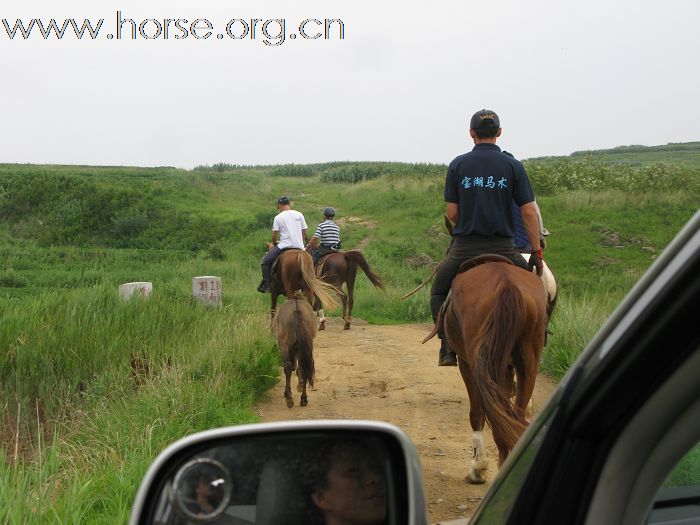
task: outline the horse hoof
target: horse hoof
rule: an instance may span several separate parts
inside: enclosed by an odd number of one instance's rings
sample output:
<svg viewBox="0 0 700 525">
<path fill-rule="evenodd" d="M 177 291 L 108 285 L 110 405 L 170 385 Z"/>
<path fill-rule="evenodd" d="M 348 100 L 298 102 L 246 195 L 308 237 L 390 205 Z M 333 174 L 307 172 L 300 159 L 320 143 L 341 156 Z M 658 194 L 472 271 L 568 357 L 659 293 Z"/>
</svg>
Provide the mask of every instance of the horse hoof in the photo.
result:
<svg viewBox="0 0 700 525">
<path fill-rule="evenodd" d="M 344 330 L 350 330 L 350 324 L 348 323 L 347 322 L 344 326 Z"/>
<path fill-rule="evenodd" d="M 293 408 L 294 404 L 294 401 L 291 399 L 286 399 L 286 402 L 287 408 Z"/>
<path fill-rule="evenodd" d="M 481 474 L 479 471 L 472 470 L 466 477 L 465 480 L 469 482 L 471 484 L 483 484 L 485 483 L 485 479 Z"/>
<path fill-rule="evenodd" d="M 325 322 L 323 322 L 319 325 L 318 329 L 319 331 L 324 330 L 325 330 Z"/>
<path fill-rule="evenodd" d="M 308 404 L 308 400 L 306 399 L 301 399 L 300 404 L 300 406 L 307 406 Z"/>
</svg>

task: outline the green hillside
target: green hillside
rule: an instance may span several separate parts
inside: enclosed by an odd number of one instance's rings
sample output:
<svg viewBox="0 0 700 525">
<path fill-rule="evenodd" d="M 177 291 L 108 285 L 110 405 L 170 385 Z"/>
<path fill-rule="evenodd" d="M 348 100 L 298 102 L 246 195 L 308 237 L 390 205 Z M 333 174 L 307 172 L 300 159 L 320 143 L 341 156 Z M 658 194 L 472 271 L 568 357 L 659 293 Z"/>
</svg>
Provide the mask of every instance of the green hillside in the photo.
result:
<svg viewBox="0 0 700 525">
<path fill-rule="evenodd" d="M 668 163 L 697 169 L 700 165 L 700 142 L 688 142 L 686 143 L 669 143 L 665 145 L 651 146 L 634 145 L 624 146 L 609 149 L 576 151 L 568 156 L 572 159 L 579 160 L 587 156 L 591 156 L 597 161 L 622 164 L 633 166 L 646 166 L 658 163 Z"/>
<path fill-rule="evenodd" d="M 279 376 L 277 348 L 269 330 L 269 297 L 255 291 L 278 195 L 288 194 L 314 230 L 324 206 L 335 206 L 345 248 L 361 247 L 372 268 L 387 280 L 387 294 L 378 293 L 363 276 L 358 277 L 354 315 L 373 323 L 429 322 L 429 286 L 404 301 L 400 298 L 428 277 L 450 242 L 442 224 L 445 165 L 357 162 L 340 162 L 309 165 L 263 166 L 212 165 L 195 169 L 68 166 L 0 165 L 0 401 L 4 406 L 0 435 L 0 523 L 124 523 L 138 482 L 156 453 L 179 436 L 213 426 L 256 421 L 249 407 Z M 560 294 L 542 367 L 556 379 L 561 376 L 619 301 L 696 210 L 700 201 L 700 164 L 697 160 L 698 142 L 676 150 L 631 147 L 525 161 L 549 232 L 545 258 L 559 279 Z M 222 308 L 205 308 L 191 299 L 192 276 L 213 275 L 222 277 Z M 155 289 L 151 299 L 121 303 L 116 287 L 129 281 L 152 281 Z"/>
</svg>

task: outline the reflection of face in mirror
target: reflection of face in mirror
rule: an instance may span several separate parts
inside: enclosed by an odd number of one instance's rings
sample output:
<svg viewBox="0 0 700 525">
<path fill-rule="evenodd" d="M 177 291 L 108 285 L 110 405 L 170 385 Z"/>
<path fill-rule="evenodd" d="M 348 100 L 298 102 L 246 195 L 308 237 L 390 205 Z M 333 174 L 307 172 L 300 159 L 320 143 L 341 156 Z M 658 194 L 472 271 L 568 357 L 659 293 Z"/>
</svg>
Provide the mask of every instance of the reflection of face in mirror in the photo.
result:
<svg viewBox="0 0 700 525">
<path fill-rule="evenodd" d="M 171 500 L 175 505 L 178 513 L 187 520 L 211 522 L 224 512 L 230 499 L 233 487 L 226 467 L 219 462 L 209 457 L 200 457 L 190 461 L 177 471 L 173 484 Z M 167 515 L 167 512 L 163 512 L 163 516 Z"/>
<path fill-rule="evenodd" d="M 313 503 L 323 517 L 324 525 L 378 525 L 384 522 L 386 515 L 386 481 L 379 463 L 366 446 L 359 442 L 351 441 L 335 441 L 320 448 L 317 460 L 318 475 L 317 482 L 310 494 Z"/>
<path fill-rule="evenodd" d="M 197 515 L 210 515 L 215 509 L 215 505 L 212 504 L 213 495 L 211 485 L 208 479 L 204 476 L 200 476 L 194 486 L 193 494 L 191 494 L 192 499 L 187 504 L 190 511 Z"/>
</svg>

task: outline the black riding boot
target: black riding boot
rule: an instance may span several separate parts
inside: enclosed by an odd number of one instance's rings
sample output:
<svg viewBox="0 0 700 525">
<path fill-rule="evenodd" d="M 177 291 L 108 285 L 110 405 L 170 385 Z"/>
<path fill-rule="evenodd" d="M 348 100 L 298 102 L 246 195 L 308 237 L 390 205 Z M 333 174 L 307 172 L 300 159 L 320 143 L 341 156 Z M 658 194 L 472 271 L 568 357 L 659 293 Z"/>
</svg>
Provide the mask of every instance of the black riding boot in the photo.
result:
<svg viewBox="0 0 700 525">
<path fill-rule="evenodd" d="M 262 293 L 271 293 L 271 265 L 261 265 L 263 278 L 263 279 L 256 290 Z"/>
<path fill-rule="evenodd" d="M 445 340 L 444 339 L 440 339 L 441 344 L 439 354 L 439 366 L 457 366 L 457 358 L 455 353 L 449 349 Z"/>
</svg>

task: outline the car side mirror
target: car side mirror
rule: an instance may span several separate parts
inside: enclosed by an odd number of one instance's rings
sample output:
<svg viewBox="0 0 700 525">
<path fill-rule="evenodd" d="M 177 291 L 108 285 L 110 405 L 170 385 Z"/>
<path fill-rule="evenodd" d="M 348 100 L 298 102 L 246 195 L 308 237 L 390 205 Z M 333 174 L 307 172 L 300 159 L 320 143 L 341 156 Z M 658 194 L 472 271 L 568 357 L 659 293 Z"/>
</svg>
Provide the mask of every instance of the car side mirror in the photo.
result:
<svg viewBox="0 0 700 525">
<path fill-rule="evenodd" d="M 179 440 L 162 452 L 149 468 L 137 493 L 130 521 L 130 525 L 184 525 L 204 523 L 219 525 L 304 525 L 324 522 L 324 516 L 330 513 L 351 513 L 356 523 L 397 525 L 402 524 L 428 525 L 418 455 L 411 441 L 398 427 L 382 422 L 339 420 L 314 420 L 234 426 L 201 432 Z"/>
</svg>

